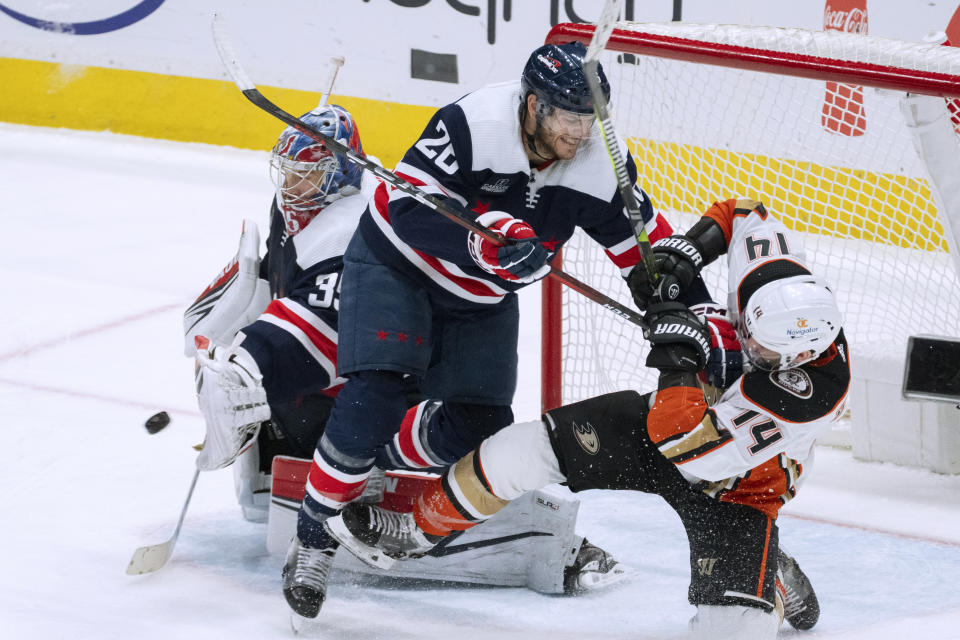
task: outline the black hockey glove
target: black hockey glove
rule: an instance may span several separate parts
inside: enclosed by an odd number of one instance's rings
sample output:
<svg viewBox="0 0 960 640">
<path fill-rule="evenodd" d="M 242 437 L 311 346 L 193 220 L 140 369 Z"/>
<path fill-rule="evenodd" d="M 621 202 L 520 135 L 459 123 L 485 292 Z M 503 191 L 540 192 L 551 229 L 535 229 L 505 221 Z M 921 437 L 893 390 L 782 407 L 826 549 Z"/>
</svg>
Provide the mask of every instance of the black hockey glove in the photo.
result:
<svg viewBox="0 0 960 640">
<path fill-rule="evenodd" d="M 646 315 L 650 330 L 649 338 L 652 348 L 646 359 L 646 366 L 658 369 L 662 372 L 683 372 L 692 373 L 700 371 L 706 364 L 710 351 L 710 337 L 700 319 L 684 305 L 676 302 L 661 302 L 650 305 Z"/>
<path fill-rule="evenodd" d="M 659 274 L 657 282 L 651 284 L 646 270 L 642 262 L 637 264 L 628 275 L 628 285 L 639 309 L 644 310 L 653 302 L 675 300 L 687 289 L 702 267 L 703 259 L 699 243 L 683 235 L 675 235 L 658 241 L 652 246 Z"/>
<path fill-rule="evenodd" d="M 628 284 L 637 306 L 643 312 L 651 303 L 677 300 L 688 288 L 700 272 L 701 268 L 710 263 L 720 255 L 726 252 L 726 239 L 720 226 L 710 217 L 703 217 L 684 234 L 671 236 L 657 241 L 652 247 L 658 269 L 659 277 L 655 282 L 651 282 L 642 263 L 633 268 L 627 277 Z"/>
</svg>

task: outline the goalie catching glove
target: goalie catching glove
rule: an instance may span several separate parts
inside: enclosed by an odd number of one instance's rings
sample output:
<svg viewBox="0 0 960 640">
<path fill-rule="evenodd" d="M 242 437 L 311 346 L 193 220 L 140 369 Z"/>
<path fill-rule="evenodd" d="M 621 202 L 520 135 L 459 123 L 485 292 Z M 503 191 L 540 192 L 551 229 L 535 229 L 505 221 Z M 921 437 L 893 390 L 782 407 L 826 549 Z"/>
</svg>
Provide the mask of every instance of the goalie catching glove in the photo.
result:
<svg viewBox="0 0 960 640">
<path fill-rule="evenodd" d="M 196 336 L 196 378 L 198 402 L 206 422 L 206 435 L 203 447 L 196 461 L 197 468 L 203 471 L 215 470 L 229 465 L 245 450 L 254 443 L 262 423 L 270 418 L 270 411 L 258 366 L 248 352 L 240 346 L 244 336 L 239 333 L 229 347 L 216 347 L 204 336 Z"/>
<path fill-rule="evenodd" d="M 658 369 L 663 372 L 695 373 L 704 368 L 710 353 L 710 337 L 700 319 L 683 304 L 674 302 L 664 302 L 651 305 L 646 314 L 650 329 L 649 337 L 652 347 L 646 359 L 646 366 Z"/>
<path fill-rule="evenodd" d="M 539 241 L 533 229 L 526 222 L 499 211 L 490 211 L 479 216 L 477 222 L 510 242 L 499 246 L 490 240 L 476 233 L 471 233 L 468 238 L 468 250 L 475 263 L 483 270 L 508 280 L 526 283 L 532 283 L 546 276 L 550 269 L 547 264 L 550 254 Z"/>
</svg>

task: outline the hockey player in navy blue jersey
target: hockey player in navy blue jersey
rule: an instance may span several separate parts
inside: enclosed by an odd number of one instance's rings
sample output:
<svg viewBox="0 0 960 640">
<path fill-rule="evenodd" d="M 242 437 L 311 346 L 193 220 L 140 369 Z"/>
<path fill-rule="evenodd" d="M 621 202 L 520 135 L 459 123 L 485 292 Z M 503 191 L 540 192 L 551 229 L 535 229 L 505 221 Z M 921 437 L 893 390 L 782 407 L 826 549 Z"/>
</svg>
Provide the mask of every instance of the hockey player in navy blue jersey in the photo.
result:
<svg viewBox="0 0 960 640">
<path fill-rule="evenodd" d="M 336 375 L 339 292 L 344 252 L 377 181 L 375 177 L 291 128 L 285 130 L 271 152 L 271 175 L 277 191 L 271 207 L 267 252 L 261 262 L 256 224 L 245 220 L 238 255 L 185 313 L 186 352 L 197 357 L 198 398 L 207 423 L 207 438 L 196 465 L 204 471 L 225 467 L 253 443 L 257 443 L 235 468 L 238 494 L 246 518 L 265 520 L 269 486 L 263 486 L 271 456 L 278 452 L 309 458 L 343 380 Z M 304 115 L 305 122 L 361 153 L 359 131 L 350 114 L 337 105 L 328 105 Z"/>
<path fill-rule="evenodd" d="M 312 459 L 342 380 L 336 373 L 342 256 L 378 180 L 339 154 L 332 154 L 311 138 L 289 127 L 283 132 L 270 155 L 271 175 L 277 191 L 272 204 L 266 254 L 261 262 L 256 224 L 245 220 L 238 255 L 185 313 L 186 352 L 198 360 L 198 397 L 208 431 L 196 465 L 204 471 L 232 466 L 238 499 L 247 520 L 266 521 L 271 493 L 271 461 L 276 454 Z M 574 592 L 605 586 L 626 576 L 626 570 L 602 550 L 575 534 L 576 500 L 553 500 L 561 509 L 542 521 L 519 512 L 507 515 L 482 533 L 482 551 L 458 550 L 455 563 L 443 557 L 415 562 L 405 576 L 440 579 L 499 585 L 523 584 L 548 593 Z M 357 125 L 346 110 L 329 105 L 304 115 L 303 121 L 358 152 L 362 151 Z M 281 538 L 292 536 L 285 519 L 271 520 L 269 529 Z M 381 470 L 379 492 L 368 484 L 365 499 L 376 502 L 385 487 Z M 383 469 L 411 466 L 382 454 Z M 542 561 L 535 569 L 525 570 L 533 546 Z M 407 377 L 406 395 L 416 397 L 415 379 Z M 410 488 L 391 484 L 394 496 Z M 391 475 L 388 479 L 397 484 L 411 479 Z M 528 537 L 532 525 L 541 537 Z M 542 542 L 549 531 L 549 544 Z"/>
<path fill-rule="evenodd" d="M 373 466 L 428 468 L 446 466 L 512 421 L 511 403 L 517 380 L 518 308 L 516 290 L 545 276 L 549 260 L 579 227 L 600 244 L 625 276 L 640 259 L 634 231 L 628 219 L 598 126 L 594 126 L 593 105 L 582 64 L 585 48 L 577 43 L 538 47 L 526 63 L 520 81 L 485 87 L 439 110 L 397 166 L 396 173 L 431 194 L 477 215 L 476 222 L 515 242 L 499 246 L 456 225 L 403 192 L 380 184 L 345 255 L 340 322 L 339 374 L 346 378 L 314 457 L 305 498 L 299 514 L 298 534 L 288 555 L 284 593 L 292 609 L 301 616 L 316 617 L 325 597 L 327 569 L 338 546 L 321 524 L 361 494 Z M 636 187 L 648 236 L 654 240 L 671 234 L 666 221 L 656 215 L 647 196 Z M 410 409 L 403 395 L 404 375 L 416 377 L 427 400 Z M 637 170 L 620 140 L 632 180 Z M 610 87 L 601 69 L 598 77 L 608 96 Z"/>
</svg>

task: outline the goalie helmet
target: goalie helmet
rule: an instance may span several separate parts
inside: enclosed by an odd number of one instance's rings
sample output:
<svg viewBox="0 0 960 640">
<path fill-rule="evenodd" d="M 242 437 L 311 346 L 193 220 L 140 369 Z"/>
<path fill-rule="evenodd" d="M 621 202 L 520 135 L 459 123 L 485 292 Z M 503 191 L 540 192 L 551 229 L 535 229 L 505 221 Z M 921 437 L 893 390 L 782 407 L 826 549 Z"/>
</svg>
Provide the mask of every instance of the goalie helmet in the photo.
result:
<svg viewBox="0 0 960 640">
<path fill-rule="evenodd" d="M 836 338 L 841 328 L 841 314 L 831 291 L 821 279 L 808 275 L 786 278 L 767 283 L 751 295 L 740 315 L 738 330 L 742 348 L 753 365 L 763 370 L 779 370 L 793 368 L 810 361 L 828 349 Z"/>
<path fill-rule="evenodd" d="M 325 206 L 338 199 L 359 191 L 362 175 L 362 167 L 349 161 L 345 155 L 332 153 L 326 146 L 292 127 L 287 127 L 271 151 L 271 178 L 276 189 L 277 204 L 284 218 L 286 233 L 291 236 L 303 229 Z M 321 132 L 361 154 L 362 148 L 357 127 L 348 111 L 336 105 L 328 105 L 308 112 L 301 119 Z"/>
<path fill-rule="evenodd" d="M 578 114 L 593 114 L 593 100 L 583 68 L 583 60 L 586 54 L 586 47 L 580 42 L 572 42 L 559 45 L 551 44 L 541 46 L 532 53 L 525 66 L 521 78 L 521 99 L 525 105 L 530 92 L 537 96 L 538 109 L 537 114 L 538 119 L 550 114 L 553 109 L 560 109 Z M 597 70 L 601 86 L 605 99 L 609 100 L 610 86 L 602 68 L 598 65 Z"/>
</svg>

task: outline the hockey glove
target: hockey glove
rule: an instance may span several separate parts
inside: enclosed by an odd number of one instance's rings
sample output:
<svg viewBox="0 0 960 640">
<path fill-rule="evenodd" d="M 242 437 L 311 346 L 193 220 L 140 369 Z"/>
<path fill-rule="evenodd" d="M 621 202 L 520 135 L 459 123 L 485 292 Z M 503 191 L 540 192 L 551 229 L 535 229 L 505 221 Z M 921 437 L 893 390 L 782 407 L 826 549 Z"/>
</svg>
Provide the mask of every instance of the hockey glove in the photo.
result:
<svg viewBox="0 0 960 640">
<path fill-rule="evenodd" d="M 650 330 L 649 338 L 652 348 L 646 360 L 646 366 L 658 369 L 662 372 L 673 372 L 694 373 L 702 369 L 706 363 L 710 353 L 710 337 L 700 319 L 684 305 L 674 302 L 663 302 L 650 305 L 646 315 Z"/>
<path fill-rule="evenodd" d="M 655 283 L 651 282 L 642 262 L 637 264 L 628 275 L 628 285 L 639 309 L 644 310 L 653 302 L 676 300 L 684 292 L 699 273 L 703 263 L 702 251 L 698 242 L 684 235 L 674 235 L 655 242 L 652 247 L 658 270 L 660 276 Z"/>
<path fill-rule="evenodd" d="M 205 336 L 196 336 L 196 376 L 198 403 L 206 423 L 206 435 L 203 447 L 196 461 L 198 469 L 206 471 L 218 469 L 229 465 L 254 442 L 262 422 L 270 419 L 270 411 L 258 366 L 248 352 L 239 345 L 244 336 L 240 333 L 229 347 L 214 347 Z"/>
<path fill-rule="evenodd" d="M 480 268 L 507 280 L 530 283 L 545 277 L 549 271 L 548 261 L 551 255 L 537 238 L 534 231 L 526 222 L 499 211 L 490 211 L 479 216 L 476 221 L 505 239 L 516 241 L 500 246 L 474 232 L 468 236 L 468 249 L 472 258 Z"/>
<path fill-rule="evenodd" d="M 704 370 L 699 374 L 702 381 L 719 389 L 725 389 L 735 382 L 743 373 L 743 361 L 740 344 L 734 327 L 728 320 L 725 309 L 709 304 L 701 304 L 690 308 L 705 324 L 710 335 L 711 345 L 710 353 Z"/>
</svg>

